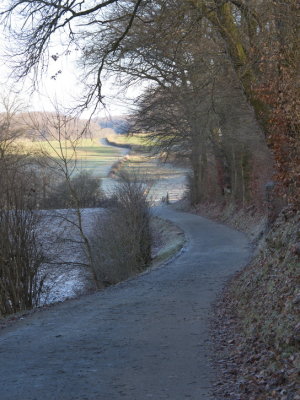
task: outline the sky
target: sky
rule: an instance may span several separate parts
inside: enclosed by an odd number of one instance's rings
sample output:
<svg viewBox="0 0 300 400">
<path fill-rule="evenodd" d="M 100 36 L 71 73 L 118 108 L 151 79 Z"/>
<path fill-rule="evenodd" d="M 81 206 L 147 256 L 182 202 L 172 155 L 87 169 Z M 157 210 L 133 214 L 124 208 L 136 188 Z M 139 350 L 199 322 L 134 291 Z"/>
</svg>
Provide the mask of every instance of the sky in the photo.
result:
<svg viewBox="0 0 300 400">
<path fill-rule="evenodd" d="M 4 56 L 5 52 L 5 44 L 6 42 L 3 31 L 0 30 L 0 95 L 6 94 L 10 91 L 19 93 L 18 97 L 27 105 L 29 111 L 55 111 L 54 103 L 58 103 L 63 108 L 68 108 L 76 105 L 76 98 L 80 97 L 83 90 L 83 86 L 79 79 L 80 72 L 76 66 L 75 54 L 61 57 L 56 61 L 50 59 L 48 71 L 43 76 L 38 85 L 38 90 L 32 92 L 32 87 L 30 78 L 18 83 L 11 76 L 11 69 Z M 103 91 L 108 108 L 99 110 L 94 116 L 104 117 L 108 117 L 116 115 L 124 115 L 128 114 L 128 100 L 124 93 L 119 94 L 112 80 L 104 82 Z M 126 95 L 132 98 L 138 94 L 137 89 L 131 89 Z M 88 118 L 92 110 L 87 110 L 82 114 L 82 118 Z M 60 69 L 61 73 L 57 74 L 55 79 L 52 78 Z M 56 50 L 52 48 L 50 53 L 55 54 Z"/>
</svg>

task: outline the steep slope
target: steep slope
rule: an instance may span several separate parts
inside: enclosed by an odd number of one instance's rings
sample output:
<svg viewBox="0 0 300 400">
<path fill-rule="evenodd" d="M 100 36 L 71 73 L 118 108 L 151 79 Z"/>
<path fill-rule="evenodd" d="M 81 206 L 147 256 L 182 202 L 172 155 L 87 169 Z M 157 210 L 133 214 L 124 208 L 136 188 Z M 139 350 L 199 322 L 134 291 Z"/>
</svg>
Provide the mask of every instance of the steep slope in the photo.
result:
<svg viewBox="0 0 300 400">
<path fill-rule="evenodd" d="M 221 393 L 230 393 L 234 392 L 239 399 L 255 400 L 268 399 L 293 400 L 300 399 L 297 393 L 300 383 L 300 260 L 300 212 L 292 207 L 287 207 L 281 213 L 266 236 L 259 245 L 256 256 L 249 266 L 243 271 L 230 283 L 217 311 L 217 338 L 220 348 L 224 352 L 221 364 L 224 374 L 221 380 L 225 383 L 225 387 L 221 385 Z"/>
</svg>

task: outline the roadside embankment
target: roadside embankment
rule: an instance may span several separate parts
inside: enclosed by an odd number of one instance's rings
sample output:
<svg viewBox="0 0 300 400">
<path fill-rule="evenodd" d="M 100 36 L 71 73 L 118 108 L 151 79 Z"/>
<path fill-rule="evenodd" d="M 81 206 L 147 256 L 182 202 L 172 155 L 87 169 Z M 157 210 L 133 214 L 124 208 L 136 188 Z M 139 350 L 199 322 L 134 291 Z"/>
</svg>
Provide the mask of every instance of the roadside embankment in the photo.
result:
<svg viewBox="0 0 300 400">
<path fill-rule="evenodd" d="M 152 225 L 154 241 L 153 246 L 153 250 L 152 254 L 153 258 L 151 265 L 151 267 L 156 267 L 167 261 L 173 257 L 181 251 L 186 241 L 184 233 L 177 225 L 168 220 L 160 218 L 156 216 L 152 218 Z"/>
<path fill-rule="evenodd" d="M 216 306 L 216 313 L 213 332 L 215 337 L 215 341 L 221 356 L 216 360 L 219 364 L 222 373 L 219 382 L 217 394 L 243 400 L 299 400 L 300 372 L 300 257 L 300 212 L 292 207 L 284 209 L 259 243 L 257 247 L 256 255 L 250 264 L 230 281 L 219 302 Z"/>
<path fill-rule="evenodd" d="M 229 204 L 225 206 L 215 203 L 209 203 L 199 204 L 191 209 L 190 211 L 196 214 L 201 215 L 229 226 L 246 234 L 253 245 L 256 245 L 266 232 L 268 225 L 267 210 L 258 210 L 253 206 L 249 206 L 245 208 L 234 206 L 236 205 Z"/>
</svg>

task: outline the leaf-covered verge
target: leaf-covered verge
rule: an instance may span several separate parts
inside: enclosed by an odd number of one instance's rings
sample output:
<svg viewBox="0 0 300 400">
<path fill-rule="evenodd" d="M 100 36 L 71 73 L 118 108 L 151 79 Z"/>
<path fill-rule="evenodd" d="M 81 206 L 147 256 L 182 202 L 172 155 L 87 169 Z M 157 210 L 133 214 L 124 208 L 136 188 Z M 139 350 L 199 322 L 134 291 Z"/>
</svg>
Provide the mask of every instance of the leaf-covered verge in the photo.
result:
<svg viewBox="0 0 300 400">
<path fill-rule="evenodd" d="M 218 348 L 215 361 L 220 367 L 220 380 L 216 387 L 216 395 L 225 398 L 245 400 L 265 400 L 269 399 L 292 400 L 299 400 L 300 370 L 300 212 L 288 206 L 281 213 L 267 234 L 261 241 L 257 249 L 257 253 L 250 265 L 231 280 L 216 307 L 213 329 L 215 343 Z"/>
</svg>

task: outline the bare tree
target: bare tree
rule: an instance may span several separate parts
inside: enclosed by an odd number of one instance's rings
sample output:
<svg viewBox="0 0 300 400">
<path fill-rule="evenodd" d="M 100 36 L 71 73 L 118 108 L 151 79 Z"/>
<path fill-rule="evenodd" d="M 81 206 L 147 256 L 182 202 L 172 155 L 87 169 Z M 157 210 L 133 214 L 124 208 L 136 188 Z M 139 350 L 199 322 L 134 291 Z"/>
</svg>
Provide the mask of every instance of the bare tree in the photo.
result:
<svg viewBox="0 0 300 400">
<path fill-rule="evenodd" d="M 31 125 L 31 130 L 44 139 L 43 143 L 47 143 L 47 150 L 42 146 L 40 152 L 43 157 L 43 161 L 51 170 L 56 179 L 56 183 L 53 187 L 49 189 L 48 201 L 51 201 L 51 197 L 61 183 L 64 192 L 59 197 L 58 206 L 64 205 L 68 207 L 63 213 L 59 212 L 53 216 L 72 226 L 78 232 L 80 239 L 77 244 L 83 247 L 86 257 L 86 261 L 80 264 L 85 265 L 91 273 L 94 281 L 97 287 L 102 287 L 102 283 L 98 279 L 94 267 L 94 262 L 89 239 L 85 232 L 82 212 L 82 208 L 94 199 L 88 198 L 91 193 L 90 188 L 87 181 L 93 184 L 93 195 L 100 196 L 99 179 L 93 178 L 88 174 L 82 172 L 78 169 L 77 150 L 77 146 L 86 133 L 87 126 L 84 126 L 82 130 L 77 130 L 78 126 L 75 118 L 60 113 L 58 107 L 56 113 L 49 115 L 45 114 L 43 120 L 32 118 Z M 77 240 L 73 238 L 69 240 L 73 242 Z M 52 208 L 55 204 L 50 204 Z"/>
<path fill-rule="evenodd" d="M 91 236 L 91 245 L 95 271 L 99 281 L 109 284 L 114 284 L 142 271 L 148 266 L 151 260 L 152 237 L 150 226 L 150 206 L 148 200 L 148 196 L 151 185 L 150 185 L 138 175 L 123 173 L 119 177 L 118 185 L 113 194 L 114 201 L 109 206 L 106 216 L 96 219 Z"/>
<path fill-rule="evenodd" d="M 34 203 L 32 175 L 28 167 L 30 154 L 19 150 L 17 141 L 24 132 L 17 127 L 14 118 L 19 110 L 17 100 L 6 97 L 3 102 L 5 112 L 1 113 L 0 140 L 0 171 L 0 259 L 0 315 L 4 315 L 36 306 L 39 302 L 43 287 L 44 277 L 42 271 L 42 265 L 45 260 L 45 256 L 36 239 L 36 229 L 40 220 L 37 214 L 33 209 Z"/>
<path fill-rule="evenodd" d="M 20 124 L 17 123 L 17 116 L 20 112 L 24 111 L 24 105 L 17 96 L 10 93 L 1 96 L 0 101 L 0 159 L 8 158 L 8 156 L 15 158 L 16 153 L 20 153 L 17 149 L 16 141 L 24 134 L 24 127 Z"/>
<path fill-rule="evenodd" d="M 99 102 L 103 100 L 102 85 L 103 74 L 108 70 L 119 74 L 119 80 L 124 79 L 120 75 L 120 66 L 124 67 L 124 74 L 131 70 L 131 78 L 155 80 L 157 84 L 176 84 L 181 77 L 174 68 L 172 58 L 176 57 L 177 50 L 181 52 L 180 44 L 189 34 L 194 34 L 198 42 L 199 52 L 184 51 L 185 59 L 193 58 L 195 67 L 201 64 L 201 45 L 206 42 L 206 38 L 216 37 L 220 57 L 225 63 L 229 62 L 239 84 L 253 108 L 257 119 L 263 128 L 266 135 L 271 139 L 269 144 L 275 155 L 279 171 L 278 178 L 286 188 L 287 194 L 296 197 L 299 177 L 297 163 L 299 158 L 298 119 L 299 112 L 298 91 L 293 84 L 298 77 L 299 65 L 299 26 L 296 21 L 299 10 L 296 0 L 281 1 L 203 0 L 153 0 L 101 1 L 92 7 L 80 1 L 52 0 L 42 3 L 29 0 L 11 0 L 10 4 L 2 13 L 5 23 L 20 41 L 15 55 L 26 60 L 18 64 L 19 76 L 27 75 L 33 69 L 41 72 L 46 67 L 49 57 L 57 58 L 60 54 L 48 55 L 47 50 L 50 41 L 59 32 L 66 30 L 69 34 L 66 44 L 66 51 L 70 51 L 72 45 L 81 50 L 86 85 L 86 89 L 81 106 L 85 107 L 93 101 Z M 10 22 L 15 14 L 23 21 L 22 30 L 14 31 Z M 139 37 L 142 31 L 152 32 L 147 37 L 143 34 L 143 44 Z M 199 25 L 205 28 L 202 37 L 198 36 Z M 170 46 L 160 47 L 162 37 Z M 202 68 L 195 68 L 195 73 L 203 74 Z M 277 128 L 280 124 L 285 127 L 283 131 Z M 289 152 L 293 152 L 293 157 L 289 157 Z M 135 55 L 130 57 L 131 49 Z M 125 41 L 131 35 L 131 41 Z"/>
<path fill-rule="evenodd" d="M 186 18 L 179 18 L 175 11 L 170 17 L 163 15 L 157 23 L 152 23 L 148 29 L 139 24 L 135 35 L 128 35 L 124 42 L 121 50 L 127 59 L 127 65 L 122 61 L 121 66 L 114 65 L 114 71 L 125 72 L 129 79 L 145 79 L 144 71 L 147 71 L 147 80 L 151 79 L 154 83 L 138 101 L 138 110 L 135 117 L 136 122 L 135 131 L 142 129 L 150 132 L 151 142 L 156 144 L 158 150 L 168 154 L 178 153 L 187 158 L 191 166 L 190 185 L 191 200 L 193 204 L 204 200 L 219 199 L 244 205 L 256 199 L 258 207 L 263 202 L 263 185 L 271 173 L 269 167 L 258 180 L 251 166 L 268 165 L 263 158 L 272 163 L 261 132 L 250 109 L 230 63 L 223 60 L 221 40 L 213 33 L 208 32 L 208 25 L 201 20 L 197 23 L 193 12 L 186 10 Z M 154 35 L 163 35 L 165 26 L 174 23 L 178 29 L 160 43 Z"/>
<path fill-rule="evenodd" d="M 1 198 L 5 197 L 5 208 L 2 203 L 0 210 L 0 315 L 4 315 L 30 308 L 39 305 L 40 298 L 43 288 L 45 275 L 42 271 L 42 266 L 46 259 L 44 254 L 36 238 L 36 230 L 40 221 L 37 213 L 32 210 L 26 200 L 24 194 L 27 187 L 17 182 L 15 176 L 15 180 L 10 182 L 14 186 L 12 190 L 2 193 Z"/>
<path fill-rule="evenodd" d="M 57 59 L 61 54 L 49 54 L 48 47 L 55 35 L 67 32 L 67 42 L 62 53 L 69 53 L 71 49 L 83 47 L 79 39 L 83 32 L 89 32 L 93 26 L 103 35 L 107 34 L 106 25 L 114 20 L 118 22 L 120 18 L 115 18 L 108 14 L 122 12 L 121 18 L 125 25 L 124 30 L 120 32 L 119 36 L 104 45 L 102 58 L 94 71 L 90 71 L 89 75 L 84 77 L 87 84 L 87 91 L 80 106 L 84 108 L 96 99 L 96 104 L 102 101 L 102 76 L 107 59 L 113 54 L 129 31 L 142 6 L 147 0 L 124 1 L 116 0 L 103 0 L 94 5 L 90 6 L 79 0 L 72 1 L 66 0 L 52 0 L 42 3 L 29 0 L 10 0 L 8 7 L 4 7 L 0 14 L 6 27 L 18 43 L 14 51 L 15 59 L 15 70 L 17 78 L 22 78 L 28 75 L 33 70 L 36 77 L 40 76 L 47 67 L 50 58 Z M 19 32 L 12 23 L 13 18 L 18 15 L 22 22 L 22 28 Z M 18 63 L 21 58 L 23 63 Z"/>
</svg>

